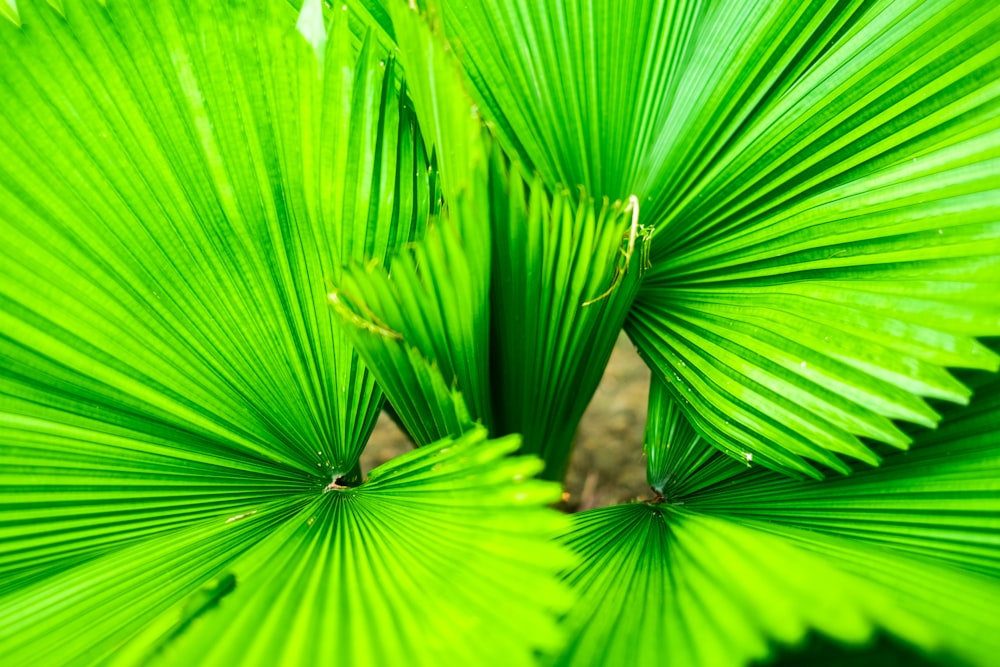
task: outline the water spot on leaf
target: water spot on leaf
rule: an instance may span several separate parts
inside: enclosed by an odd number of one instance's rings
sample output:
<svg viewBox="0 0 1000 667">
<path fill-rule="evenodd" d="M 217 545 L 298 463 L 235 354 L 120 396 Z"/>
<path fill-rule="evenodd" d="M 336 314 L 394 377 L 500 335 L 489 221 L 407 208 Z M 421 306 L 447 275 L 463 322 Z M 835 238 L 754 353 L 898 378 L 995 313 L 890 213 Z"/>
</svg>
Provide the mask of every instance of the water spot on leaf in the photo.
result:
<svg viewBox="0 0 1000 667">
<path fill-rule="evenodd" d="M 257 510 L 253 510 L 248 512 L 230 517 L 226 519 L 225 523 L 229 524 L 239 520 L 253 515 L 257 513 Z"/>
</svg>

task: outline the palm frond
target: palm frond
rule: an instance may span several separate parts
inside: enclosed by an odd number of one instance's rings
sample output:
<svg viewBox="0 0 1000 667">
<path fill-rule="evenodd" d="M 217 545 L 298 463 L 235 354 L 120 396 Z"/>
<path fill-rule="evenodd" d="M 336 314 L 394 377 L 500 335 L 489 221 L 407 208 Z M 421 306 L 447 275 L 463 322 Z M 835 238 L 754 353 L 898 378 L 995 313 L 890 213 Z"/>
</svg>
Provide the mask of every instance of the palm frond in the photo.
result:
<svg viewBox="0 0 1000 667">
<path fill-rule="evenodd" d="M 575 428 L 597 384 L 646 265 L 650 230 L 638 224 L 638 201 L 596 203 L 584 194 L 577 198 L 562 188 L 549 191 L 541 178 L 526 179 L 517 161 L 511 163 L 496 149 L 488 167 L 477 119 L 461 86 L 456 65 L 438 33 L 433 12 L 423 19 L 397 3 L 388 7 L 396 22 L 401 58 L 408 71 L 431 73 L 409 81 L 419 115 L 441 161 L 441 181 L 447 215 L 439 218 L 427 235 L 394 262 L 390 280 L 381 269 L 370 265 L 349 270 L 333 298 L 345 320 L 354 324 L 356 343 L 373 369 L 386 369 L 379 379 L 408 429 L 424 442 L 452 433 L 461 425 L 448 394 L 437 387 L 433 399 L 422 398 L 418 371 L 405 368 L 416 353 L 438 368 L 446 385 L 459 389 L 468 402 L 470 414 L 500 433 L 524 433 L 524 451 L 541 454 L 548 463 L 545 475 L 557 480 L 564 474 Z M 447 413 L 446 431 L 428 427 L 426 414 Z M 489 234 L 479 229 L 482 220 L 491 221 Z M 489 305 L 480 286 L 489 284 Z M 497 369 L 492 378 L 482 375 L 488 368 Z M 492 274 L 481 274 L 492 265 Z"/>
<path fill-rule="evenodd" d="M 82 565 L 0 599 L 0 653 L 8 663 L 86 664 L 111 660 L 112 664 L 268 664 L 309 665 L 332 655 L 355 664 L 535 664 L 535 650 L 557 650 L 564 639 L 556 617 L 567 609 L 573 597 L 555 575 L 574 562 L 567 550 L 551 541 L 551 535 L 568 527 L 568 518 L 543 506 L 559 498 L 557 484 L 530 480 L 543 464 L 533 457 L 507 457 L 519 445 L 515 437 L 486 442 L 483 428 L 455 440 L 444 440 L 398 458 L 373 471 L 364 485 L 287 496 L 281 501 L 247 502 L 241 514 L 204 521 L 190 528 L 154 537 Z"/>
<path fill-rule="evenodd" d="M 891 451 L 877 470 L 855 462 L 852 475 L 824 481 L 798 480 L 715 449 L 697 435 L 657 378 L 653 378 L 646 446 L 651 484 L 670 504 L 624 506 L 580 514 L 566 539 L 585 560 L 569 577 L 584 599 L 568 616 L 577 634 L 567 665 L 606 644 L 605 662 L 639 663 L 664 654 L 679 664 L 741 664 L 771 656 L 773 643 L 798 644 L 809 629 L 848 645 L 865 644 L 876 631 L 886 633 L 938 660 L 990 665 L 1000 647 L 995 602 L 1000 592 L 997 565 L 1000 560 L 997 434 L 1000 430 L 1000 382 L 996 376 L 979 373 L 964 378 L 977 392 L 969 407 L 952 407 L 939 431 L 918 433 L 911 451 Z M 663 592 L 665 602 L 651 597 L 634 598 L 637 590 Z M 836 624 L 853 617 L 855 635 Z M 625 614 L 619 625 L 605 603 Z M 621 583 L 622 573 L 632 573 L 633 580 Z"/>
<path fill-rule="evenodd" d="M 888 454 L 879 469 L 858 469 L 849 476 L 820 483 L 792 480 L 762 469 L 747 470 L 737 465 L 728 469 L 728 475 L 717 476 L 711 485 L 693 490 L 683 498 L 687 506 L 735 519 L 762 522 L 846 538 L 882 549 L 890 549 L 928 558 L 946 564 L 994 576 L 1000 575 L 1000 457 L 997 446 L 997 435 L 1000 431 L 1000 383 L 993 375 L 977 388 L 976 398 L 969 407 L 952 410 L 938 431 L 918 434 L 911 451 Z"/>
<path fill-rule="evenodd" d="M 796 645 L 812 630 L 841 644 L 859 646 L 870 642 L 877 631 L 884 631 L 928 655 L 989 665 L 996 654 L 996 621 L 990 611 L 1000 590 L 997 580 L 836 538 L 811 537 L 811 533 L 741 522 L 697 513 L 679 506 L 635 504 L 593 510 L 575 516 L 574 529 L 564 537 L 584 561 L 567 576 L 582 598 L 566 617 L 571 636 L 568 650 L 552 658 L 552 664 L 641 664 L 655 661 L 670 665 L 740 665 L 772 655 L 776 645 Z"/>
<path fill-rule="evenodd" d="M 650 270 L 625 327 L 700 434 L 737 457 L 752 453 L 759 463 L 814 476 L 820 474 L 805 459 L 845 472 L 839 454 L 877 464 L 863 438 L 905 447 L 909 441 L 893 419 L 931 426 L 939 419 L 923 398 L 965 401 L 969 394 L 945 367 L 997 368 L 998 359 L 974 340 L 1000 330 L 997 264 L 998 85 L 998 16 L 995 8 L 975 1 L 778 3 L 734 0 L 715 4 L 598 1 L 583 7 L 559 0 L 545 2 L 471 3 L 443 0 L 443 15 L 483 111 L 507 147 L 539 171 L 550 187 L 562 183 L 615 199 L 637 196 L 646 226 L 654 229 Z"/>
<path fill-rule="evenodd" d="M 221 447 L 301 473 L 351 470 L 381 405 L 373 380 L 332 325 L 323 282 L 337 272 L 337 257 L 382 256 L 403 242 L 428 214 L 407 201 L 428 188 L 426 174 L 415 174 L 420 142 L 411 113 L 371 49 L 363 51 L 353 76 L 320 76 L 314 55 L 277 3 L 268 7 L 279 16 L 256 17 L 197 4 L 175 14 L 166 9 L 144 11 L 85 2 L 67 5 L 65 19 L 47 6 L 22 5 L 23 29 L 3 27 L 5 117 L 1 223 L 7 240 L 2 260 L 4 395 L 24 396 L 26 391 L 56 393 L 68 421 L 91 414 L 143 433 L 170 426 L 221 442 Z M 341 22 L 327 45 L 329 65 L 354 65 Z M 412 163 L 399 170 L 400 207 L 383 204 L 404 159 Z"/>
<path fill-rule="evenodd" d="M 927 653 L 943 652 L 977 664 L 990 665 L 997 651 L 998 623 L 992 610 L 1000 590 L 997 565 L 1000 560 L 1000 508 L 997 497 L 1000 462 L 995 441 L 1000 428 L 1000 382 L 996 376 L 979 373 L 964 377 L 977 394 L 969 407 L 951 407 L 938 431 L 918 433 L 910 451 L 890 451 L 876 470 L 856 462 L 851 476 L 822 481 L 793 479 L 750 461 L 736 460 L 697 437 L 667 393 L 654 380 L 646 445 L 650 463 L 650 480 L 660 480 L 659 490 L 674 508 L 664 514 L 663 535 L 677 535 L 676 515 L 710 517 L 716 523 L 713 533 L 735 540 L 727 531 L 737 525 L 750 530 L 738 556 L 706 555 L 712 544 L 701 536 L 691 552 L 706 560 L 704 570 L 727 577 L 737 576 L 752 549 L 772 550 L 772 560 L 789 571 L 814 572 L 816 567 L 770 545 L 772 539 L 823 560 L 826 565 L 860 578 L 883 591 L 901 607 L 939 631 L 937 635 L 885 629 Z M 603 535 L 600 549 L 625 550 L 616 534 L 635 524 L 619 518 L 605 520 L 592 530 Z M 603 567 L 598 546 L 591 546 L 585 531 L 571 534 L 570 541 L 585 545 L 595 569 Z M 855 602 L 869 602 L 876 593 L 866 588 L 843 588 Z M 698 590 L 695 598 L 718 609 L 710 591 Z M 670 551 L 662 557 L 675 559 L 658 567 L 671 569 L 681 557 Z M 616 573 L 639 565 L 619 563 L 608 566 Z M 601 594 L 581 585 L 579 590 L 596 601 Z M 812 580 L 819 590 L 826 586 L 826 574 Z M 596 572 L 586 575 L 596 581 L 609 575 Z M 676 571 L 671 576 L 685 581 L 685 574 Z M 872 618 L 880 623 L 886 616 L 879 614 Z M 655 507 L 642 509 L 645 518 Z"/>
<path fill-rule="evenodd" d="M 389 7 L 400 46 L 400 57 L 409 75 L 409 91 L 428 139 L 428 151 L 433 154 L 445 206 L 420 239 L 394 257 L 391 272 L 383 265 L 354 263 L 346 267 L 330 298 L 407 429 L 422 444 L 459 432 L 468 422 L 456 394 L 460 394 L 472 419 L 492 425 L 489 370 L 489 304 L 490 244 L 487 155 L 480 123 L 465 92 L 454 59 L 427 18 L 397 2 Z M 428 409 L 442 416 L 428 421 Z"/>
<path fill-rule="evenodd" d="M 965 402 L 970 392 L 944 370 L 949 366 L 997 369 L 997 357 L 974 339 L 1000 330 L 997 251 L 1000 247 L 997 119 L 1000 43 L 995 39 L 998 15 L 980 3 L 902 3 L 878 3 L 848 16 L 833 12 L 804 46 L 800 61 L 789 60 L 766 94 L 738 87 L 714 91 L 752 104 L 729 118 L 723 107 L 709 115 L 679 107 L 665 125 L 675 137 L 704 137 L 704 144 L 664 141 L 662 174 L 649 182 L 669 195 L 647 207 L 656 222 L 651 268 L 626 328 L 698 432 L 738 458 L 750 453 L 758 463 L 815 475 L 803 457 L 844 472 L 847 467 L 834 452 L 876 464 L 879 460 L 863 438 L 905 448 L 911 440 L 892 419 L 933 426 L 940 417 L 923 398 Z M 776 22 L 770 40 L 754 31 L 735 35 L 737 44 L 779 43 L 787 26 Z M 714 31 L 738 30 L 715 18 L 705 23 L 704 49 L 718 43 Z M 698 66 L 685 73 L 682 88 L 705 87 Z M 750 47 L 738 54 L 735 70 L 762 54 Z M 696 51 L 691 63 L 705 63 L 713 55 Z M 684 155 L 684 175 L 675 166 Z"/>
<path fill-rule="evenodd" d="M 508 166 L 498 153 L 493 163 L 491 205 L 493 230 L 492 333 L 493 395 L 497 433 L 524 433 L 524 451 L 541 455 L 547 461 L 546 477 L 563 479 L 578 423 L 595 391 L 638 287 L 647 261 L 649 231 L 638 224 L 638 202 L 595 202 L 582 192 L 579 197 L 559 187 L 550 195 L 540 178 L 526 180 L 516 162 Z"/>
<path fill-rule="evenodd" d="M 855 647 L 884 634 L 928 656 L 987 665 L 1000 653 L 998 502 L 1000 383 L 945 371 L 946 367 L 996 370 L 1000 356 L 975 338 L 1000 333 L 1000 82 L 1000 8 L 973 0 L 668 3 L 625 2 L 439 3 L 474 94 L 499 138 L 495 161 L 435 15 L 365 0 L 362 8 L 398 41 L 408 83 L 349 11 L 307 0 L 299 13 L 285 0 L 252 7 L 204 1 L 164 4 L 4 1 L 0 34 L 0 404 L 0 662 L 15 664 L 313 664 L 333 656 L 354 664 L 641 664 L 744 664 L 816 634 Z M 545 464 L 514 453 L 518 438 L 486 439 L 486 430 L 529 432 L 525 449 L 547 457 L 546 477 L 561 477 L 575 424 L 630 306 L 627 330 L 654 371 L 646 446 L 657 501 L 582 513 L 571 521 L 544 506 L 559 499 L 558 485 L 531 479 Z M 379 468 L 361 486 L 358 458 L 383 401 L 375 377 L 423 448 Z M 939 401 L 967 402 L 972 386 L 978 399 L 929 435 L 893 421 L 936 426 Z M 821 484 L 782 474 L 820 475 L 807 459 L 851 475 Z"/>
<path fill-rule="evenodd" d="M 381 394 L 327 307 L 325 282 L 352 258 L 384 257 L 427 223 L 432 184 L 416 122 L 393 68 L 368 44 L 356 53 L 346 15 L 309 27 L 282 2 L 260 10 L 205 3 L 143 7 L 125 4 L 21 2 L 20 26 L 0 24 L 0 93 L 5 111 L 0 117 L 0 235 L 0 440 L 3 591 L 16 588 L 134 540 L 287 494 L 322 488 L 336 477 L 357 475 L 357 460 L 381 407 Z"/>
<path fill-rule="evenodd" d="M 369 481 L 354 489 L 334 490 L 316 499 L 259 546 L 231 566 L 237 581 L 247 582 L 219 605 L 218 611 L 162 652 L 167 664 L 315 664 L 332 654 L 353 664 L 439 664 L 535 665 L 534 651 L 557 649 L 564 640 L 555 615 L 565 611 L 573 598 L 554 575 L 570 561 L 565 550 L 548 540 L 568 519 L 541 506 L 559 498 L 559 486 L 525 479 L 540 470 L 542 463 L 533 457 L 503 458 L 519 446 L 516 437 L 487 442 L 481 428 L 457 440 L 439 442 L 400 457 L 372 473 Z M 244 628 L 254 628 L 249 640 Z"/>
</svg>

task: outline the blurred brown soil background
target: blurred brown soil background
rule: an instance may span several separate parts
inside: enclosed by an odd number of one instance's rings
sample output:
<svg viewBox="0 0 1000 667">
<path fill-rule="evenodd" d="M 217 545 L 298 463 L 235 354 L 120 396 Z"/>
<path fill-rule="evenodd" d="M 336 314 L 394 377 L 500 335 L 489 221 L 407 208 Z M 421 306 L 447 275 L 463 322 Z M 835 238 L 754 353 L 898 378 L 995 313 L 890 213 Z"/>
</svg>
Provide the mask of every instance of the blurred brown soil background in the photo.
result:
<svg viewBox="0 0 1000 667">
<path fill-rule="evenodd" d="M 646 481 L 642 444 L 647 408 L 649 372 L 626 336 L 621 333 L 599 386 L 580 424 L 570 469 L 566 479 L 565 489 L 568 494 L 564 504 L 568 511 L 579 511 L 620 503 L 652 496 Z M 412 443 L 384 412 L 380 418 L 362 459 L 362 468 L 365 474 L 371 469 L 412 448 Z"/>
</svg>

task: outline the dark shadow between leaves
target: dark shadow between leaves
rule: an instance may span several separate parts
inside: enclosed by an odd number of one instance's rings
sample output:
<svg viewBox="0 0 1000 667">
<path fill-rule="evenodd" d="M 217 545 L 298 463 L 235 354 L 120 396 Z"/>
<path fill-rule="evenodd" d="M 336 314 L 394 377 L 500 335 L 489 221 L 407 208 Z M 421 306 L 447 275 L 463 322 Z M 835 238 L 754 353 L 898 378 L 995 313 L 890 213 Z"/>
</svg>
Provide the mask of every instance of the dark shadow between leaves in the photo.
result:
<svg viewBox="0 0 1000 667">
<path fill-rule="evenodd" d="M 845 646 L 816 633 L 811 633 L 802 645 L 795 647 L 777 647 L 771 657 L 753 664 L 757 666 L 778 667 L 949 667 L 963 664 L 952 657 L 945 655 L 928 655 L 887 635 L 879 634 L 870 643 L 860 646 Z"/>
</svg>

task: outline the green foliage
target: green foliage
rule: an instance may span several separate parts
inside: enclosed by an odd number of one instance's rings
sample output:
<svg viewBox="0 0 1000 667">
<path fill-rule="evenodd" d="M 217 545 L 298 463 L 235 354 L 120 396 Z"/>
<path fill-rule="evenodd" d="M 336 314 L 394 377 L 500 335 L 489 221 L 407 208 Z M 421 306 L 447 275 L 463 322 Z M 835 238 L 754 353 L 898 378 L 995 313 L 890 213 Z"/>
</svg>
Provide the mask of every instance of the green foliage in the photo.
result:
<svg viewBox="0 0 1000 667">
<path fill-rule="evenodd" d="M 1000 357 L 986 336 L 1000 336 L 1000 8 L 974 0 L 627 2 L 404 0 L 167 2 L 6 0 L 0 9 L 0 275 L 0 661 L 4 664 L 299 664 L 738 665 L 770 661 L 857 659 L 988 665 L 1000 654 L 1000 447 Z M 577 426 L 623 326 L 653 371 L 645 445 L 651 500 L 566 516 L 555 511 Z M 364 475 L 358 462 L 384 403 L 383 391 L 419 448 Z"/>
<path fill-rule="evenodd" d="M 524 452 L 541 454 L 547 463 L 545 476 L 560 481 L 564 476 L 577 423 L 595 389 L 648 263 L 650 229 L 638 224 L 638 201 L 596 203 L 585 194 L 577 198 L 560 186 L 550 192 L 541 177 L 526 180 L 517 161 L 511 163 L 497 150 L 489 161 L 474 106 L 464 91 L 457 65 L 437 29 L 400 4 L 389 5 L 407 72 L 416 72 L 409 81 L 423 128 L 431 128 L 447 209 L 414 247 L 403 251 L 388 270 L 370 264 L 347 271 L 333 299 L 347 322 L 354 325 L 356 344 L 409 431 L 419 444 L 460 431 L 469 425 L 448 385 L 463 396 L 473 418 L 501 434 L 524 433 Z"/>
<path fill-rule="evenodd" d="M 846 473 L 837 452 L 875 464 L 877 458 L 862 438 L 905 447 L 910 439 L 890 421 L 896 419 L 932 426 L 939 418 L 921 397 L 965 402 L 969 394 L 942 367 L 997 368 L 998 359 L 972 337 L 997 334 L 1000 323 L 997 210 L 998 102 L 997 71 L 999 15 L 990 3 L 966 2 L 635 2 L 600 1 L 581 7 L 558 0 L 475 3 L 445 0 L 443 7 L 482 107 L 506 145 L 538 170 L 550 185 L 562 182 L 611 199 L 637 196 L 644 224 L 654 229 L 649 269 L 625 325 L 630 336 L 700 434 L 739 459 L 749 452 L 762 464 L 818 476 L 806 458 Z"/>
<path fill-rule="evenodd" d="M 662 461 L 657 478 L 670 503 L 624 505 L 580 513 L 563 540 L 584 558 L 568 578 L 582 595 L 566 620 L 574 634 L 569 649 L 554 660 L 559 664 L 633 664 L 656 654 L 669 664 L 741 664 L 770 655 L 770 643 L 799 644 L 810 629 L 842 643 L 864 645 L 880 629 L 942 661 L 989 665 L 1000 651 L 1000 621 L 995 612 L 1000 593 L 1000 509 L 997 491 L 1000 462 L 996 439 L 1000 426 L 1000 384 L 995 376 L 976 379 L 978 398 L 970 408 L 952 410 L 940 431 L 918 435 L 913 451 L 888 454 L 880 467 L 830 481 L 796 480 L 759 466 L 740 464 L 693 437 L 680 412 L 657 391 L 651 397 L 650 422 L 653 434 L 674 434 L 648 442 L 650 461 Z"/>
<path fill-rule="evenodd" d="M 359 482 L 357 463 L 383 399 L 328 303 L 327 281 L 338 281 L 345 263 L 391 256 L 427 225 L 436 208 L 436 178 L 392 59 L 380 55 L 371 39 L 356 47 L 346 13 L 313 27 L 283 3 L 257 8 L 200 3 L 167 7 L 77 2 L 59 12 L 41 3 L 20 3 L 22 26 L 0 25 L 3 100 L 0 223 L 2 227 L 0 424 L 2 444 L 0 651 L 4 664 L 86 664 L 111 658 L 133 665 L 154 657 L 184 665 L 192 652 L 211 662 L 207 646 L 236 661 L 249 646 L 240 630 L 222 642 L 211 628 L 251 623 L 256 661 L 306 664 L 337 651 L 356 663 L 375 665 L 407 653 L 409 664 L 439 664 L 448 656 L 477 654 L 488 660 L 530 664 L 534 648 L 555 648 L 560 640 L 554 617 L 568 602 L 555 574 L 570 561 L 548 538 L 565 524 L 558 514 L 539 506 L 559 499 L 559 487 L 522 481 L 541 467 L 535 460 L 502 458 L 518 445 L 510 438 L 485 445 L 482 431 L 436 445 L 376 473 L 358 489 L 329 488 Z M 394 627 L 394 641 L 374 649 L 369 638 Z M 511 630 L 518 618 L 531 618 L 531 629 Z M 300 623 L 303 633 L 286 633 L 288 623 Z"/>
<path fill-rule="evenodd" d="M 503 433 L 525 433 L 524 451 L 541 455 L 549 465 L 544 474 L 559 481 L 565 476 L 577 424 L 595 391 L 647 265 L 649 230 L 638 226 L 638 202 L 605 202 L 600 206 L 584 195 L 579 198 L 559 187 L 549 196 L 540 178 L 526 185 L 516 163 L 508 169 L 498 164 L 492 200 L 494 245 L 492 294 L 493 312 L 493 367 L 503 370 L 494 377 L 496 428 Z"/>
<path fill-rule="evenodd" d="M 49 577 L 39 577 L 0 601 L 0 652 L 9 664 L 85 664 L 110 661 L 117 664 L 312 664 L 328 655 L 366 665 L 398 664 L 435 665 L 458 658 L 484 664 L 534 664 L 533 649 L 554 650 L 563 640 L 554 614 L 564 611 L 572 598 L 554 574 L 571 563 L 566 551 L 548 539 L 566 526 L 567 518 L 540 505 L 559 499 L 558 485 L 525 479 L 539 470 L 540 461 L 526 457 L 503 458 L 519 446 L 515 437 L 487 442 L 479 429 L 455 441 L 443 440 L 373 470 L 368 481 L 358 487 L 305 490 L 270 502 L 245 500 L 239 514 L 206 520 L 118 550 Z M 392 627 L 390 641 L 372 642 Z"/>
<path fill-rule="evenodd" d="M 877 470 L 860 466 L 852 475 L 821 483 L 793 480 L 762 469 L 731 466 L 707 485 L 692 489 L 684 496 L 687 506 L 757 524 L 765 522 L 771 527 L 781 526 L 842 537 L 878 548 L 889 548 L 993 576 L 1000 575 L 1000 560 L 996 559 L 1000 541 L 1000 497 L 997 493 L 1000 461 L 996 435 L 1000 429 L 1000 385 L 993 376 L 975 378 L 976 398 L 969 407 L 947 411 L 947 419 L 938 431 L 919 433 L 910 452 L 890 452 Z"/>
<path fill-rule="evenodd" d="M 995 582 L 949 573 L 947 579 L 973 595 L 974 604 L 957 619 L 952 608 L 937 607 L 929 620 L 897 602 L 895 589 L 870 580 L 826 554 L 810 553 L 793 542 L 716 517 L 698 514 L 675 506 L 654 507 L 635 503 L 581 513 L 566 542 L 578 550 L 587 562 L 571 573 L 569 581 L 584 593 L 566 621 L 574 635 L 567 650 L 555 660 L 556 664 L 634 664 L 653 654 L 669 665 L 711 665 L 740 664 L 769 655 L 769 642 L 798 643 L 811 627 L 842 643 L 859 644 L 868 640 L 876 624 L 926 651 L 969 639 L 952 633 L 964 622 L 983 622 L 978 618 L 998 592 Z M 904 573 L 903 585 L 916 583 L 905 579 L 907 561 L 889 560 L 892 570 Z M 934 574 L 936 570 L 927 566 L 920 575 Z M 980 657 L 983 661 L 993 654 L 984 650 Z"/>
<path fill-rule="evenodd" d="M 461 432 L 477 419 L 491 426 L 488 301 L 490 246 L 487 200 L 488 177 L 485 147 L 479 123 L 458 77 L 456 63 L 417 12 L 393 4 L 395 25 L 407 70 L 411 72 L 410 88 L 417 111 L 431 139 L 430 145 L 437 162 L 447 207 L 433 220 L 425 236 L 413 247 L 402 250 L 389 267 L 366 264 L 349 266 L 330 300 L 350 326 L 360 353 L 368 363 L 418 445 Z"/>
</svg>

